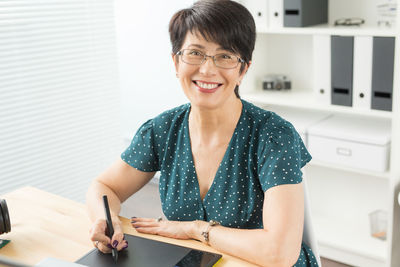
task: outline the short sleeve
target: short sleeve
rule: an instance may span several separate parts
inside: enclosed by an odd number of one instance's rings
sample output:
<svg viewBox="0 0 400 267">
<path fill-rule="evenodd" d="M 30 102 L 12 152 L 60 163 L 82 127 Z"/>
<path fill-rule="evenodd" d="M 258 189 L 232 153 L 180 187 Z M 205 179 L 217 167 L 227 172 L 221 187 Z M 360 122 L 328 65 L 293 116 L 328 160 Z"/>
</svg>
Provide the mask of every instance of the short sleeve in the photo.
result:
<svg viewBox="0 0 400 267">
<path fill-rule="evenodd" d="M 302 173 L 301 168 L 305 166 L 307 162 L 311 161 L 311 156 L 308 152 L 298 133 L 290 123 L 286 122 L 285 126 L 281 127 L 276 127 L 275 131 L 271 134 L 267 135 L 263 138 L 264 142 L 261 142 L 258 151 L 258 174 L 261 185 L 264 192 L 274 186 L 285 184 L 296 184 L 302 182 Z"/>
<path fill-rule="evenodd" d="M 133 138 L 130 145 L 121 155 L 121 159 L 131 166 L 141 171 L 147 172 L 151 172 L 158 171 L 159 167 L 157 154 L 155 149 L 154 138 L 154 129 L 153 120 L 149 120 L 140 127 Z"/>
</svg>

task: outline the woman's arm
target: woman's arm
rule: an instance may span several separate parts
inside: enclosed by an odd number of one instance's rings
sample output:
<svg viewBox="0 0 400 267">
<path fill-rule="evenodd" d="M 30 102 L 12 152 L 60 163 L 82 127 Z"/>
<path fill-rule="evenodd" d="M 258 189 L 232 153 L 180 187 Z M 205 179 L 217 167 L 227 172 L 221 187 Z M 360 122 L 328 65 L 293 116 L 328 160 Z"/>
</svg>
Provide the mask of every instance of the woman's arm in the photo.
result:
<svg viewBox="0 0 400 267">
<path fill-rule="evenodd" d="M 114 164 L 92 182 L 88 190 L 86 197 L 86 201 L 89 217 L 94 223 L 91 232 L 91 240 L 102 242 L 98 246 L 99 249 L 104 252 L 109 252 L 111 248 L 106 246 L 117 241 L 119 245 L 117 249 L 122 249 L 124 245 L 122 241 L 123 237 L 123 233 L 121 223 L 118 217 L 120 210 L 121 203 L 143 187 L 154 176 L 155 172 L 142 172 L 130 166 L 119 158 Z M 102 196 L 107 195 L 115 233 L 111 241 L 105 234 L 105 216 Z"/>
<path fill-rule="evenodd" d="M 209 244 L 214 248 L 224 253 L 239 257 L 247 261 L 263 266 L 293 266 L 296 262 L 299 256 L 301 247 L 303 228 L 304 212 L 304 196 L 302 183 L 277 186 L 271 188 L 265 192 L 263 208 L 263 221 L 264 229 L 257 229 L 251 230 L 231 228 L 220 226 L 214 226 L 210 228 L 209 235 Z M 150 219 L 136 218 L 132 225 L 137 228 L 137 232 L 155 234 L 176 238 L 186 239 L 190 238 L 204 241 L 204 237 L 200 234 L 207 229 L 208 223 L 203 221 L 185 222 L 166 221 L 156 222 Z"/>
<path fill-rule="evenodd" d="M 296 262 L 299 256 L 301 247 L 303 228 L 304 212 L 304 199 L 302 183 L 294 185 L 283 185 L 274 187 L 266 191 L 263 206 L 263 221 L 264 229 L 248 230 L 235 229 L 217 226 L 211 227 L 209 238 L 210 245 L 219 251 L 239 257 L 262 266 L 293 266 Z M 207 227 L 207 222 L 202 222 L 195 231 L 196 239 L 202 240 L 201 232 Z"/>
</svg>

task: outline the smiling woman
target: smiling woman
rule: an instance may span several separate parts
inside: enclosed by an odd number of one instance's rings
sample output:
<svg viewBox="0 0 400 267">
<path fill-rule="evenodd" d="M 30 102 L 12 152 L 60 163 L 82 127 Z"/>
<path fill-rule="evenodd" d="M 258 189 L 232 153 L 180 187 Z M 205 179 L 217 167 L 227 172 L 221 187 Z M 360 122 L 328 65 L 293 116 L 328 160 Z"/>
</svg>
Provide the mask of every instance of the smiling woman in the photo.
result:
<svg viewBox="0 0 400 267">
<path fill-rule="evenodd" d="M 318 266 L 313 252 L 302 240 L 304 205 L 301 168 L 311 159 L 299 135 L 291 124 L 272 112 L 261 109 L 241 99 L 237 90 L 250 65 L 255 42 L 255 27 L 253 18 L 247 9 L 234 1 L 222 0 L 203 0 L 195 3 L 192 7 L 178 11 L 171 19 L 169 29 L 172 46 L 172 59 L 182 88 L 190 103 L 169 110 L 146 122 L 139 128 L 130 145 L 113 165 L 93 182 L 87 196 L 90 216 L 93 220 L 92 238 L 102 252 L 110 252 L 110 247 L 127 248 L 118 217 L 121 203 L 145 185 L 153 176 L 156 171 L 160 171 L 159 191 L 164 214 L 168 220 L 160 220 L 132 217 L 132 225 L 138 232 L 154 234 L 183 239 L 197 239 L 221 251 L 263 266 Z M 100 203 L 104 193 L 109 197 L 115 232 L 111 240 L 104 235 L 105 224 Z"/>
</svg>

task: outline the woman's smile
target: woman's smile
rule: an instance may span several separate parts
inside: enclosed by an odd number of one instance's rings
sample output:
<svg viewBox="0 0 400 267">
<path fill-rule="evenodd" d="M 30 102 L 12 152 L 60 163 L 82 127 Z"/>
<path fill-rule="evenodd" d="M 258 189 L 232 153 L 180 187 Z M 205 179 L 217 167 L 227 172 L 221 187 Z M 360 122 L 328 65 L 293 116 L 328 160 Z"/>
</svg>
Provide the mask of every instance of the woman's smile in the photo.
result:
<svg viewBox="0 0 400 267">
<path fill-rule="evenodd" d="M 213 93 L 219 89 L 222 85 L 221 83 L 211 82 L 202 81 L 198 80 L 193 80 L 193 82 L 198 90 L 203 93 Z"/>
</svg>

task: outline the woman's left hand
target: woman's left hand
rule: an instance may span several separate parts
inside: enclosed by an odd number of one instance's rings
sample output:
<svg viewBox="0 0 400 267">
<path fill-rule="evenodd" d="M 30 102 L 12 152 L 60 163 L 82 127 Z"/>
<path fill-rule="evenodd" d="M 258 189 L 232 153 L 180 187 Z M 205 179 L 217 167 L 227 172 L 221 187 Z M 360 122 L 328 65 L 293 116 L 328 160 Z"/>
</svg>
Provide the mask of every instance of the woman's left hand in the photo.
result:
<svg viewBox="0 0 400 267">
<path fill-rule="evenodd" d="M 160 220 L 149 218 L 143 218 L 131 217 L 131 224 L 139 233 L 154 234 L 167 237 L 179 239 L 190 239 L 192 238 L 190 234 L 192 229 L 195 227 L 195 221 L 176 221 Z"/>
</svg>

